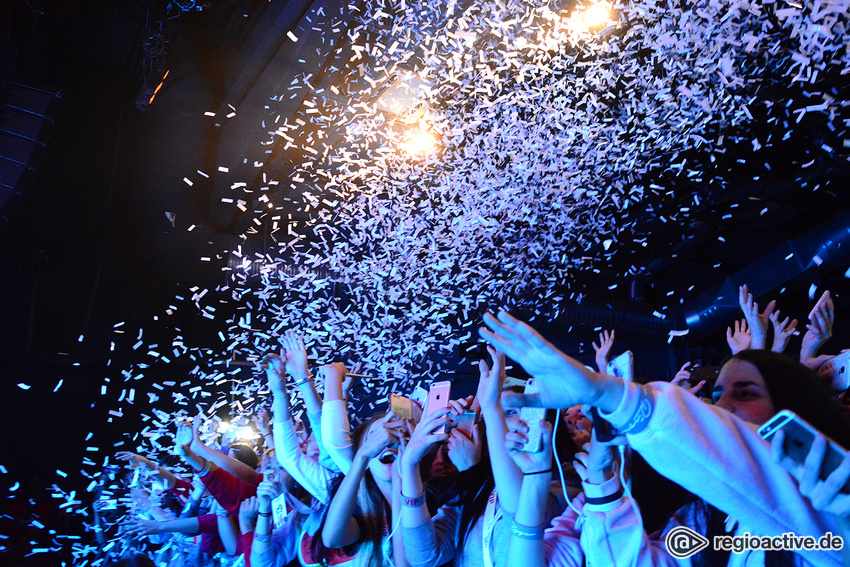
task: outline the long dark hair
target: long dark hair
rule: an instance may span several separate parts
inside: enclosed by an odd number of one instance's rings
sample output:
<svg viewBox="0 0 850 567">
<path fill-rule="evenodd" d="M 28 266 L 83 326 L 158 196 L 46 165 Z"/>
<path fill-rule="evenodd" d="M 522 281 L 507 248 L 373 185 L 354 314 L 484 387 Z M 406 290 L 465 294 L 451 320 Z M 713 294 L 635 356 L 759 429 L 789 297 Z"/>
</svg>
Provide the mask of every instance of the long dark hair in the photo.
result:
<svg viewBox="0 0 850 567">
<path fill-rule="evenodd" d="M 850 435 L 840 408 L 814 372 L 786 355 L 766 350 L 744 350 L 730 358 L 748 362 L 756 366 L 764 381 L 776 412 L 786 409 L 793 411 L 823 433 L 844 446 L 849 446 Z M 725 514 L 702 500 L 696 500 L 691 504 L 696 524 L 706 526 L 706 538 L 714 542 L 714 536 L 728 534 L 725 525 Z M 699 567 L 724 567 L 728 564 L 731 551 L 716 550 L 710 546 L 694 557 L 694 566 Z M 765 567 L 790 566 L 796 564 L 794 555 L 787 551 L 766 551 L 765 556 Z"/>
</svg>

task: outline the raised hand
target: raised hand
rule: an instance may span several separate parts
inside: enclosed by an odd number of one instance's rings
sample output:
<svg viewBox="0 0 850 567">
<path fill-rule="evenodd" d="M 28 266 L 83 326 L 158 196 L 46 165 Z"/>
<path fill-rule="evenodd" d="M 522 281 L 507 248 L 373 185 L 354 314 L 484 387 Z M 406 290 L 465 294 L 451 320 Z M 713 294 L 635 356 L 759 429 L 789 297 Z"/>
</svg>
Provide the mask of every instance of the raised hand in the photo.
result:
<svg viewBox="0 0 850 567">
<path fill-rule="evenodd" d="M 595 352 L 595 359 L 598 371 L 604 373 L 607 371 L 607 366 L 609 359 L 610 352 L 613 346 L 615 337 L 615 330 L 608 331 L 604 329 L 599 336 L 599 344 L 593 341 L 592 346 Z"/>
<path fill-rule="evenodd" d="M 184 457 L 186 453 L 190 449 L 195 437 L 195 433 L 192 422 L 184 420 L 178 421 L 177 431 L 174 439 L 175 449 L 175 453 Z"/>
<path fill-rule="evenodd" d="M 257 497 L 260 501 L 266 501 L 270 502 L 280 494 L 274 481 L 269 479 L 264 479 L 257 487 L 256 493 Z"/>
<path fill-rule="evenodd" d="M 774 332 L 773 342 L 771 350 L 778 353 L 782 353 L 785 349 L 791 336 L 795 334 L 798 321 L 797 319 L 791 320 L 789 316 L 780 321 L 780 311 L 777 310 L 769 315 L 769 319 L 772 324 Z"/>
<path fill-rule="evenodd" d="M 138 454 L 127 451 L 120 451 L 115 454 L 116 459 L 127 462 L 132 470 L 141 464 L 152 470 L 156 467 L 150 460 Z"/>
<path fill-rule="evenodd" d="M 268 437 L 271 432 L 270 426 L 271 416 L 268 411 L 264 406 L 260 406 L 252 417 L 251 419 L 259 431 L 264 437 Z"/>
<path fill-rule="evenodd" d="M 151 535 L 159 533 L 159 526 L 160 522 L 153 520 L 149 520 L 141 518 L 135 517 L 123 524 L 124 532 L 128 535 L 137 537 Z"/>
<path fill-rule="evenodd" d="M 493 361 L 492 369 L 483 358 L 479 363 L 479 367 L 480 377 L 476 396 L 482 408 L 493 408 L 499 404 L 502 388 L 506 375 L 505 367 L 506 363 L 505 353 L 499 351 L 488 345 L 487 350 Z"/>
<path fill-rule="evenodd" d="M 706 380 L 701 380 L 696 386 L 690 386 L 689 382 L 692 368 L 689 368 L 692 362 L 686 362 L 671 381 L 672 384 L 677 385 L 686 389 L 690 392 L 695 395 L 699 392 L 706 383 Z M 698 367 L 695 364 L 693 368 Z"/>
<path fill-rule="evenodd" d="M 303 335 L 290 330 L 285 333 L 282 342 L 284 349 L 282 356 L 286 372 L 297 382 L 307 380 L 309 376 L 307 368 L 307 353 L 303 338 Z"/>
<path fill-rule="evenodd" d="M 832 329 L 834 321 L 834 305 L 829 291 L 827 289 L 823 294 L 809 315 L 809 324 L 806 325 L 807 331 L 803 336 L 800 355 L 800 361 L 806 365 L 809 359 L 815 358 L 817 351 L 832 335 Z"/>
<path fill-rule="evenodd" d="M 577 472 L 583 481 L 595 484 L 601 484 L 613 476 L 616 469 L 615 465 L 617 462 L 615 449 L 609 444 L 603 443 L 597 440 L 594 432 L 591 437 L 591 442 L 582 446 L 582 452 L 576 453 L 576 460 L 574 466 Z"/>
<path fill-rule="evenodd" d="M 542 441 L 542 450 L 535 452 L 526 452 L 522 450 L 528 441 L 526 433 L 528 426 L 519 419 L 518 427 L 512 427 L 505 436 L 505 445 L 514 461 L 523 474 L 537 473 L 552 469 L 552 425 L 544 419 L 540 421 Z"/>
<path fill-rule="evenodd" d="M 256 524 L 256 520 L 259 512 L 259 504 L 257 496 L 253 496 L 244 500 L 240 504 L 238 518 L 241 533 L 245 534 L 253 531 Z"/>
<path fill-rule="evenodd" d="M 458 428 L 456 427 L 451 430 L 447 441 L 448 457 L 460 473 L 461 472 L 467 470 L 480 462 L 482 449 L 481 426 L 480 422 L 473 425 L 471 438 Z"/>
<path fill-rule="evenodd" d="M 479 329 L 480 335 L 497 349 L 522 365 L 525 370 L 535 378 L 540 393 L 511 396 L 511 404 L 553 408 L 565 408 L 582 403 L 598 406 L 597 400 L 605 393 L 611 393 L 611 401 L 622 392 L 622 381 L 590 371 L 577 361 L 565 355 L 524 322 L 518 320 L 505 312 L 499 312 L 498 319 L 488 312 L 484 317 L 485 328 Z M 618 393 L 608 392 L 608 388 L 616 388 Z M 615 404 L 608 411 L 615 409 Z"/>
<path fill-rule="evenodd" d="M 769 321 L 769 317 L 775 308 L 776 304 L 775 300 L 770 302 L 763 312 L 759 313 L 758 309 L 758 305 L 755 301 L 746 284 L 739 287 L 739 303 L 749 326 L 751 335 L 751 348 L 756 349 L 762 349 L 766 348 L 766 340 Z"/>
<path fill-rule="evenodd" d="M 839 517 L 850 517 L 850 495 L 840 491 L 850 480 L 850 453 L 846 456 L 840 465 L 825 479 L 819 478 L 827 448 L 827 440 L 819 433 L 815 438 L 803 465 L 799 465 L 784 452 L 784 444 L 785 436 L 783 431 L 777 431 L 771 441 L 771 451 L 774 461 L 778 463 L 791 473 L 799 482 L 800 493 L 809 498 L 813 507 L 818 510 L 827 512 Z"/>
<path fill-rule="evenodd" d="M 401 457 L 402 461 L 401 466 L 405 468 L 417 466 L 428 452 L 432 445 L 448 439 L 449 435 L 445 433 L 437 433 L 436 430 L 450 423 L 449 408 L 441 408 L 430 415 L 418 424 L 413 431 Z"/>
<path fill-rule="evenodd" d="M 263 362 L 266 366 L 266 374 L 269 388 L 275 396 L 281 395 L 286 396 L 285 373 L 285 365 L 284 361 L 280 356 L 270 353 L 263 358 Z"/>
<path fill-rule="evenodd" d="M 404 423 L 397 420 L 397 416 L 394 413 L 390 412 L 382 418 L 376 421 L 370 428 L 357 453 L 363 456 L 368 461 L 380 455 L 386 448 L 395 443 L 399 443 L 397 430 L 404 427 Z"/>
<path fill-rule="evenodd" d="M 734 334 L 731 328 L 727 327 L 726 338 L 731 351 L 733 355 L 750 348 L 752 340 L 746 319 L 742 319 L 739 323 L 736 319 L 734 327 Z"/>
</svg>

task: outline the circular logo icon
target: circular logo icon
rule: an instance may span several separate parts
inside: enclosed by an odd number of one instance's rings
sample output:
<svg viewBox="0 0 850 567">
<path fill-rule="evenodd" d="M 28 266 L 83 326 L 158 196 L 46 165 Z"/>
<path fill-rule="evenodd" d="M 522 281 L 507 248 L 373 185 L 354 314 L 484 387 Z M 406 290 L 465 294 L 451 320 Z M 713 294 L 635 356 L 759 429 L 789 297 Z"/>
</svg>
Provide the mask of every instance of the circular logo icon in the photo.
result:
<svg viewBox="0 0 850 567">
<path fill-rule="evenodd" d="M 684 559 L 692 556 L 705 548 L 710 544 L 709 540 L 700 534 L 689 528 L 684 526 L 678 526 L 668 532 L 665 541 L 665 546 L 672 557 L 679 559 Z"/>
</svg>

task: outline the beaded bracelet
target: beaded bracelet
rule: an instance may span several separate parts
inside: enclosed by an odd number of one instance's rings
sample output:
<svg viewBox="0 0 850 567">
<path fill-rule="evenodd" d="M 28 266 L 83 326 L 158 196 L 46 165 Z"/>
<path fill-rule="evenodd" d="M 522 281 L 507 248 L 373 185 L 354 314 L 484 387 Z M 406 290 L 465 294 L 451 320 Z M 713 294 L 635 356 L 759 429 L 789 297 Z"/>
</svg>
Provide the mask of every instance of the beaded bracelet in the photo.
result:
<svg viewBox="0 0 850 567">
<path fill-rule="evenodd" d="M 420 496 L 413 498 L 407 497 L 402 494 L 402 504 L 407 507 L 412 507 L 414 508 L 422 506 L 426 500 L 426 494 L 423 492 Z"/>
<path fill-rule="evenodd" d="M 515 519 L 511 525 L 511 532 L 516 536 L 528 540 L 539 540 L 543 538 L 544 528 L 545 524 L 541 524 L 540 526 L 532 527 L 527 526 L 517 523 Z"/>
</svg>

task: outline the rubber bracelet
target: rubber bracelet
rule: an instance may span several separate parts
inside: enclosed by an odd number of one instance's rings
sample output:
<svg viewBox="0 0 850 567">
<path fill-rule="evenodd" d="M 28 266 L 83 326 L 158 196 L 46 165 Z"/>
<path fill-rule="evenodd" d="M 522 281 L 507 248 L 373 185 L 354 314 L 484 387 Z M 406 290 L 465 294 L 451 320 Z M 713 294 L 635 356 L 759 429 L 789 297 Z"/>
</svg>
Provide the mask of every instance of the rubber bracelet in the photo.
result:
<svg viewBox="0 0 850 567">
<path fill-rule="evenodd" d="M 258 515 L 264 517 L 268 517 L 272 516 L 272 512 L 258 512 Z"/>
<path fill-rule="evenodd" d="M 231 515 L 228 513 L 224 513 L 226 514 L 218 514 L 216 515 L 220 518 L 227 518 Z"/>
<path fill-rule="evenodd" d="M 552 472 L 552 468 L 544 470 L 531 472 L 527 473 L 523 473 L 524 476 L 528 476 L 541 474 L 550 473 Z"/>
<path fill-rule="evenodd" d="M 545 527 L 545 523 L 539 526 L 533 527 L 526 526 L 518 523 L 514 520 L 511 525 L 511 530 L 512 534 L 523 539 L 530 540 L 538 540 L 543 539 L 543 535 Z"/>
<path fill-rule="evenodd" d="M 612 494 L 606 496 L 598 497 L 586 497 L 586 503 L 588 504 L 597 505 L 606 504 L 617 500 L 623 496 L 624 492 L 622 488 L 616 492 Z"/>
<path fill-rule="evenodd" d="M 211 464 L 209 460 L 204 459 L 204 465 L 201 470 L 197 472 L 197 476 L 201 478 L 203 478 L 209 473 L 211 469 Z"/>
<path fill-rule="evenodd" d="M 263 535 L 254 533 L 254 537 L 253 540 L 256 541 L 267 543 L 271 541 L 271 533 Z"/>
<path fill-rule="evenodd" d="M 411 507 L 414 508 L 422 506 L 426 500 L 426 494 L 424 493 L 419 496 L 414 498 L 407 497 L 402 494 L 401 496 L 402 500 L 402 504 L 407 507 Z"/>
</svg>

